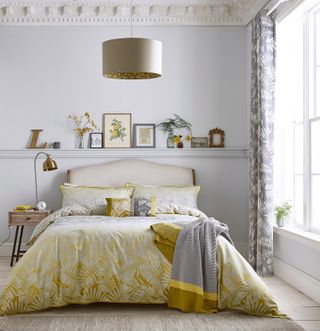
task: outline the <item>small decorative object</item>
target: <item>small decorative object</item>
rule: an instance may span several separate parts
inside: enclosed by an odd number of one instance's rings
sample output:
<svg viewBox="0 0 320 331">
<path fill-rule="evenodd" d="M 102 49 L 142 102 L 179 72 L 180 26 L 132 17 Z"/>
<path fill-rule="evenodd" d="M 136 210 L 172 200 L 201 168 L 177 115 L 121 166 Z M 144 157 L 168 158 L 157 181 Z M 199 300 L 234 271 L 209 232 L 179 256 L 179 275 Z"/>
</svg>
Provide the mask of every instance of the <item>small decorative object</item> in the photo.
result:
<svg viewBox="0 0 320 331">
<path fill-rule="evenodd" d="M 99 149 L 102 148 L 103 148 L 103 134 L 101 133 L 90 133 L 90 148 L 94 149 L 95 148 Z"/>
<path fill-rule="evenodd" d="M 209 147 L 214 148 L 219 148 L 224 147 L 225 132 L 222 130 L 218 128 L 215 128 L 209 131 Z"/>
<path fill-rule="evenodd" d="M 18 205 L 17 207 L 16 205 L 15 211 L 23 211 L 34 210 L 34 207 L 30 205 Z"/>
<path fill-rule="evenodd" d="M 192 139 L 191 135 L 188 135 L 184 136 L 180 134 L 176 135 L 174 135 L 174 147 L 177 148 L 183 148 L 185 147 L 190 148 L 191 146 L 191 139 Z"/>
<path fill-rule="evenodd" d="M 106 113 L 103 115 L 104 137 L 104 148 L 131 148 L 131 113 Z"/>
<path fill-rule="evenodd" d="M 36 209 L 39 210 L 46 210 L 47 205 L 46 202 L 42 201 L 39 201 L 36 206 Z"/>
<path fill-rule="evenodd" d="M 280 205 L 276 207 L 275 208 L 275 214 L 277 226 L 282 227 L 286 226 L 285 225 L 286 218 L 287 218 L 292 208 L 291 204 L 289 202 L 285 202 Z"/>
<path fill-rule="evenodd" d="M 31 142 L 29 146 L 26 148 L 31 149 L 45 149 L 47 146 L 47 142 L 44 143 L 38 146 L 37 145 L 38 140 L 40 132 L 44 131 L 41 129 L 32 129 L 31 131 L 32 133 Z"/>
<path fill-rule="evenodd" d="M 84 144 L 83 140 L 86 133 L 93 131 L 93 129 L 98 129 L 98 128 L 92 119 L 90 114 L 87 112 L 85 112 L 84 115 L 80 116 L 72 115 L 68 116 L 68 118 L 73 120 L 76 126 L 74 130 L 78 138 L 77 147 L 81 149 L 84 148 Z"/>
<path fill-rule="evenodd" d="M 156 143 L 155 130 L 155 124 L 134 124 L 133 127 L 133 145 L 136 149 L 137 147 L 141 148 L 155 148 Z"/>
<path fill-rule="evenodd" d="M 184 140 L 188 145 L 191 145 L 192 130 L 191 129 L 192 125 L 188 122 L 183 119 L 178 115 L 173 113 L 174 117 L 175 118 L 169 118 L 167 119 L 163 122 L 158 124 L 157 127 L 160 127 L 162 131 L 166 132 L 168 134 L 167 141 L 167 147 L 169 148 L 173 148 L 178 145 L 181 141 L 182 143 L 180 148 L 183 148 L 183 144 L 182 139 L 183 141 Z M 177 132 L 181 130 L 179 129 L 185 129 L 187 132 L 184 139 L 183 139 L 182 138 L 181 132 Z M 181 135 L 180 139 L 180 140 L 177 144 L 176 142 L 175 135 L 180 136 Z"/>
<path fill-rule="evenodd" d="M 182 148 L 184 147 L 182 139 L 182 135 L 174 135 L 174 139 L 175 147 L 178 148 Z"/>
<path fill-rule="evenodd" d="M 193 148 L 208 148 L 208 138 L 206 137 L 192 137 L 191 146 Z"/>
<path fill-rule="evenodd" d="M 47 204 L 43 201 L 39 201 L 38 196 L 38 192 L 37 173 L 37 158 L 41 155 L 45 155 L 46 157 L 46 159 L 43 164 L 43 171 L 52 171 L 58 169 L 57 164 L 51 157 L 50 155 L 44 152 L 39 152 L 36 156 L 34 160 L 34 170 L 35 182 L 36 202 L 35 204 L 37 209 L 40 210 L 45 210 L 47 206 Z"/>
<path fill-rule="evenodd" d="M 61 143 L 59 142 L 53 142 L 52 145 L 53 149 L 60 149 L 61 145 Z"/>
</svg>

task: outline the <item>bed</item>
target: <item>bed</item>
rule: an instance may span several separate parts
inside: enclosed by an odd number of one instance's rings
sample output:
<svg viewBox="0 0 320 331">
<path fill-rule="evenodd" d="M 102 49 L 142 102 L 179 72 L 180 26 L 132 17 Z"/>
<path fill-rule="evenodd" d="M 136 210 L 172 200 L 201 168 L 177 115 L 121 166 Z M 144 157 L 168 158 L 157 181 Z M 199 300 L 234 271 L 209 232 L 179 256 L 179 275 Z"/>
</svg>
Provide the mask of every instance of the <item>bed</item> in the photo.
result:
<svg viewBox="0 0 320 331">
<path fill-rule="evenodd" d="M 154 244 L 155 234 L 149 227 L 159 223 L 191 222 L 208 217 L 202 211 L 198 210 L 193 199 L 197 189 L 194 169 L 130 159 L 72 169 L 67 174 L 67 184 L 63 186 L 64 194 L 63 207 L 41 222 L 35 229 L 29 242 L 30 248 L 12 270 L 6 287 L 0 295 L 0 315 L 6 315 L 29 312 L 72 304 L 88 304 L 96 302 L 123 303 L 165 304 L 168 300 L 168 286 L 171 275 L 171 264 Z M 217 264 L 218 310 L 235 309 L 259 316 L 281 317 L 276 304 L 265 285 L 245 260 L 227 240 L 220 236 L 217 240 Z M 122 188 L 129 187 L 135 192 L 162 192 L 158 197 L 157 213 L 154 217 L 140 216 L 106 216 L 104 202 L 96 199 L 86 205 L 82 203 L 83 196 L 73 193 L 85 191 L 85 195 L 91 199 L 101 187 L 121 187 L 120 191 L 112 191 L 116 194 L 123 193 Z M 119 199 L 125 201 L 129 199 L 116 197 L 115 201 Z"/>
</svg>

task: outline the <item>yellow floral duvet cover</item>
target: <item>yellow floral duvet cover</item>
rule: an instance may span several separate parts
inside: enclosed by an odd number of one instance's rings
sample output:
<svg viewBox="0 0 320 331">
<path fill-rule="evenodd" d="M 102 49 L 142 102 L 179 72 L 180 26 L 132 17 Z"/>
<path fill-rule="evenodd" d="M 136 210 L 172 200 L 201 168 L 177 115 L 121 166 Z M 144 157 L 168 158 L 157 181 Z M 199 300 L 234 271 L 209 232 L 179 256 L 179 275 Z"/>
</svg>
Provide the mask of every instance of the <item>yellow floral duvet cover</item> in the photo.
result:
<svg viewBox="0 0 320 331">
<path fill-rule="evenodd" d="M 171 265 L 154 245 L 155 235 L 149 226 L 158 222 L 194 221 L 202 212 L 189 211 L 186 215 L 159 215 L 155 217 L 133 217 L 121 218 L 84 215 L 77 210 L 78 215 L 66 216 L 60 211 L 37 227 L 31 241 L 33 244 L 12 270 L 7 285 L 0 296 L 0 316 L 35 311 L 51 307 L 58 307 L 70 304 L 87 304 L 95 302 L 138 303 L 166 303 L 171 270 Z M 264 316 L 278 316 L 278 308 L 265 285 L 241 256 L 224 238 L 219 238 L 217 250 L 218 276 L 218 309 L 233 308 L 242 310 L 249 313 Z"/>
</svg>

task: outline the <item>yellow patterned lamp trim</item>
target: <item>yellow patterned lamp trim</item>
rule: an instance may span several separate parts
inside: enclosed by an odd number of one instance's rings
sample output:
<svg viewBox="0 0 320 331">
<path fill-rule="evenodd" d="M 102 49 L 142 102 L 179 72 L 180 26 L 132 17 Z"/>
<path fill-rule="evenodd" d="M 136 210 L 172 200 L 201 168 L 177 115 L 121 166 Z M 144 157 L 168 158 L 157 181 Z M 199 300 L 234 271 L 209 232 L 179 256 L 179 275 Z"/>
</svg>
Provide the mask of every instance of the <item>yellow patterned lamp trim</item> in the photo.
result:
<svg viewBox="0 0 320 331">
<path fill-rule="evenodd" d="M 149 72 L 114 72 L 110 73 L 107 73 L 103 76 L 107 78 L 118 79 L 133 80 L 142 79 L 150 79 L 157 78 L 161 77 L 161 75 L 157 73 Z"/>
</svg>

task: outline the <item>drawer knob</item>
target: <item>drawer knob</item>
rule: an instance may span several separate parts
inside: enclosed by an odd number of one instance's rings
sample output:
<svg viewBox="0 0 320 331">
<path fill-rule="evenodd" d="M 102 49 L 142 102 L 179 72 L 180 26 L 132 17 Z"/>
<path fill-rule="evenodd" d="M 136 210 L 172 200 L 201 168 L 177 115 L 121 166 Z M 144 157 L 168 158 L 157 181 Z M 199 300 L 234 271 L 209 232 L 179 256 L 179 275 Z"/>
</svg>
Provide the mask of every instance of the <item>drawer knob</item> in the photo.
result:
<svg viewBox="0 0 320 331">
<path fill-rule="evenodd" d="M 28 220 L 29 220 L 32 218 L 30 217 L 25 218 Z"/>
</svg>

